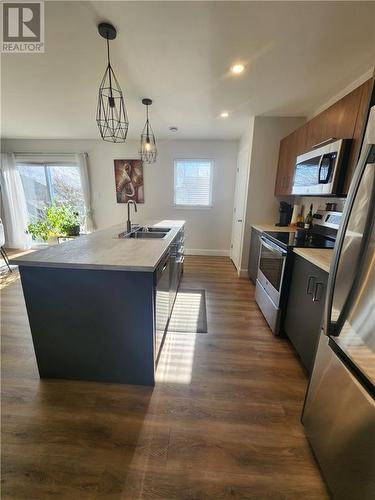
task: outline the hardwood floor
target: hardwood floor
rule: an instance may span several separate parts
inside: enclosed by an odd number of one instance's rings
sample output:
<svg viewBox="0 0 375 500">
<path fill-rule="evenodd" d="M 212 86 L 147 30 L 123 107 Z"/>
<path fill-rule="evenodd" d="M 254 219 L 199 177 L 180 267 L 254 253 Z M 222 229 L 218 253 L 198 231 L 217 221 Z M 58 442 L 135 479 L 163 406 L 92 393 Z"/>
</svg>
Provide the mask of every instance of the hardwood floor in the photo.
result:
<svg viewBox="0 0 375 500">
<path fill-rule="evenodd" d="M 306 378 L 288 343 L 273 337 L 254 301 L 254 286 L 246 279 L 238 279 L 229 259 L 220 257 L 187 257 L 182 288 L 206 290 L 208 334 L 169 333 L 162 354 L 155 388 L 63 381 L 39 380 L 20 282 L 13 283 L 2 291 L 2 499 L 9 499 L 190 499 L 327 499 L 328 495 L 307 443 L 299 420 L 307 382 Z"/>
</svg>

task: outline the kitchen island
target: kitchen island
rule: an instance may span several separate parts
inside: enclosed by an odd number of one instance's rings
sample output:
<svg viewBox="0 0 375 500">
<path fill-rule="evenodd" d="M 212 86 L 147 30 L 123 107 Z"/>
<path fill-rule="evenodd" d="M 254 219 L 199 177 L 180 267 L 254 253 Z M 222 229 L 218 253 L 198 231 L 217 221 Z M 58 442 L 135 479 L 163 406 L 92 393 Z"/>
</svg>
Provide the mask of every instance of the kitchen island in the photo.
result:
<svg viewBox="0 0 375 500">
<path fill-rule="evenodd" d="M 168 322 L 173 306 L 183 268 L 184 221 L 163 220 L 149 225 L 150 233 L 162 231 L 166 233 L 164 237 L 122 238 L 117 236 L 124 231 L 124 225 L 119 225 L 79 237 L 75 240 L 51 247 L 13 259 L 11 263 L 19 266 L 23 290 L 40 377 L 149 385 L 154 385 L 154 377 Z"/>
</svg>

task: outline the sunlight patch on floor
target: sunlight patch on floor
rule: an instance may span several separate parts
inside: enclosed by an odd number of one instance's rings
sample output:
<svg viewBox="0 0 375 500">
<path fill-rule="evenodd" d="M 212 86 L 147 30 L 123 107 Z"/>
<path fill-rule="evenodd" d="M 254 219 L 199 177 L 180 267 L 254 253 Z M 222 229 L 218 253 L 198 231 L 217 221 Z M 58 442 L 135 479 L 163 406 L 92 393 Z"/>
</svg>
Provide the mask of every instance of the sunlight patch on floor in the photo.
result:
<svg viewBox="0 0 375 500">
<path fill-rule="evenodd" d="M 202 291 L 192 292 L 181 291 L 177 296 L 173 311 L 164 343 L 156 374 L 156 383 L 165 382 L 187 384 L 191 383 L 197 332 L 197 328 L 200 321 L 202 302 Z"/>
<path fill-rule="evenodd" d="M 12 272 L 10 272 L 8 268 L 6 266 L 2 266 L 0 269 L 0 290 L 1 290 L 5 288 L 19 279 L 20 275 L 19 274 L 17 266 L 11 266 L 12 270 Z"/>
<path fill-rule="evenodd" d="M 202 296 L 200 292 L 195 293 L 193 292 L 180 292 L 177 296 L 174 306 L 168 329 L 171 331 L 180 332 L 189 332 L 193 333 L 196 332 L 199 320 L 201 308 Z"/>
<path fill-rule="evenodd" d="M 156 383 L 165 382 L 187 384 L 191 383 L 196 339 L 197 334 L 176 332 L 172 332 L 168 331 L 156 372 Z M 185 337 L 183 341 L 181 341 L 181 337 Z"/>
</svg>

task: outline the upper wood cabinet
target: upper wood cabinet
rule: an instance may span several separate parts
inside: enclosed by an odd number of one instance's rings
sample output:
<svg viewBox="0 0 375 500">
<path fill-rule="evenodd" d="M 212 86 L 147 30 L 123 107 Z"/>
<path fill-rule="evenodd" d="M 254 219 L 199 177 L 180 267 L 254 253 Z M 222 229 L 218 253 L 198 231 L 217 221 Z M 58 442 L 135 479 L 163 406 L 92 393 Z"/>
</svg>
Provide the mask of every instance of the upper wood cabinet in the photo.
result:
<svg viewBox="0 0 375 500">
<path fill-rule="evenodd" d="M 307 123 L 307 132 L 306 151 L 310 150 L 316 145 L 331 138 L 340 139 L 349 139 L 353 137 L 358 111 L 360 104 L 362 92 L 362 88 L 359 87 L 322 112 Z"/>
<path fill-rule="evenodd" d="M 362 91 L 360 103 L 353 135 L 353 139 L 343 187 L 343 194 L 347 194 L 349 189 L 350 184 L 360 153 L 362 141 L 362 137 L 366 123 L 370 105 L 370 102 L 374 85 L 374 79 L 370 79 L 361 86 Z"/>
<path fill-rule="evenodd" d="M 304 152 L 306 148 L 306 139 L 307 129 L 306 124 L 302 126 L 280 141 L 280 145 L 278 167 L 275 188 L 275 195 L 287 195 L 291 193 L 296 156 Z"/>
<path fill-rule="evenodd" d="M 354 139 L 347 168 L 347 173 L 345 178 L 343 194 L 347 193 L 357 160 L 361 142 L 362 130 L 364 126 L 373 85 L 372 78 L 359 87 L 313 118 L 301 127 L 280 141 L 279 159 L 275 190 L 275 195 L 287 195 L 291 194 L 296 157 L 300 154 L 308 151 L 318 144 L 331 138 L 342 139 Z"/>
</svg>

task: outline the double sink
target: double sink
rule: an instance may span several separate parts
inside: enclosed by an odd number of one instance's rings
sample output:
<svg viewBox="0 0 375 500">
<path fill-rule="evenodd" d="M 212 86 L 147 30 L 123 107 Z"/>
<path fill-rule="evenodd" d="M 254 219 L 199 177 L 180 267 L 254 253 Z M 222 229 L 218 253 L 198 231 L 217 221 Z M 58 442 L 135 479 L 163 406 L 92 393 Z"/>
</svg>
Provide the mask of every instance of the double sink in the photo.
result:
<svg viewBox="0 0 375 500">
<path fill-rule="evenodd" d="M 137 226 L 129 232 L 124 231 L 118 235 L 118 238 L 127 239 L 161 239 L 166 237 L 171 228 L 161 227 Z"/>
</svg>

